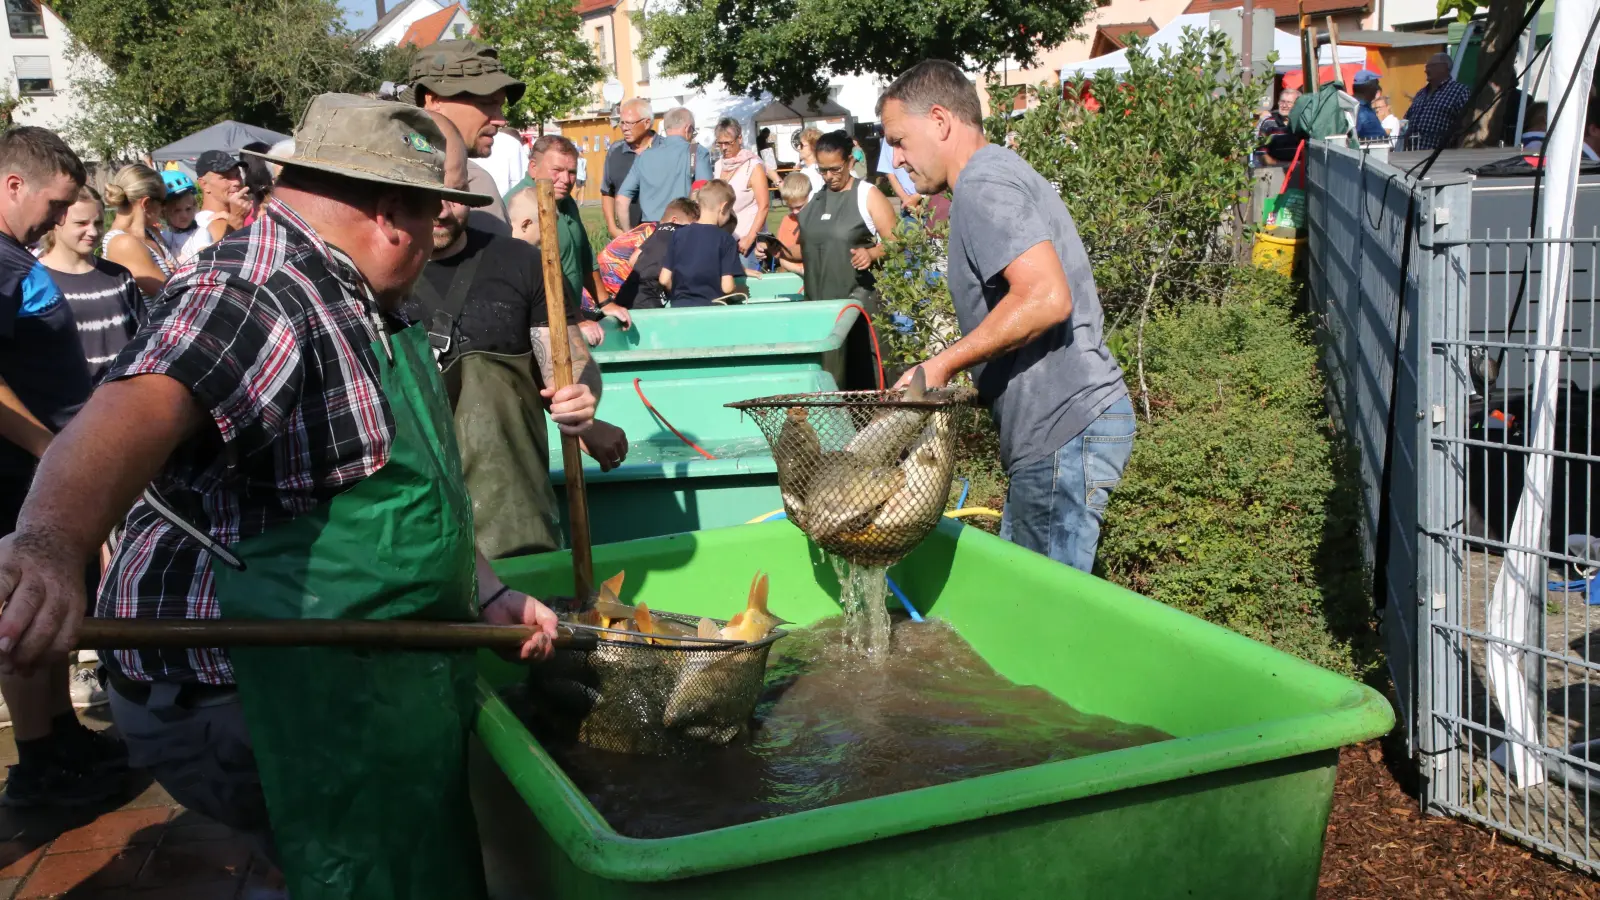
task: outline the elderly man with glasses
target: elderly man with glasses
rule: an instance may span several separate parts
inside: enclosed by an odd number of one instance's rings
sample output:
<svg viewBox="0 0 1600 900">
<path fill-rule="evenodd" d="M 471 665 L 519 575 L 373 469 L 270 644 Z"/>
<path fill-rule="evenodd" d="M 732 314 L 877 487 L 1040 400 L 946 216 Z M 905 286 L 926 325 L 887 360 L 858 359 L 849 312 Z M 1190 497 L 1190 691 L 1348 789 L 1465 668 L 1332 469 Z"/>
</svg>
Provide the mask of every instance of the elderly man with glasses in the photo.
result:
<svg viewBox="0 0 1600 900">
<path fill-rule="evenodd" d="M 606 153 L 601 182 L 601 205 L 603 217 L 611 237 L 618 237 L 627 230 L 616 208 L 615 198 L 619 188 L 630 172 L 639 154 L 651 146 L 657 135 L 652 126 L 652 113 L 649 101 L 644 98 L 632 98 L 620 106 L 620 125 L 624 140 L 612 144 Z M 629 208 L 628 221 L 637 224 L 642 220 L 642 212 L 636 197 Z"/>
<path fill-rule="evenodd" d="M 625 230 L 642 222 L 658 222 L 670 201 L 689 196 L 695 182 L 712 179 L 712 164 L 708 150 L 693 141 L 696 128 L 693 113 L 686 108 L 676 107 L 663 116 L 662 133 L 653 140 L 649 149 L 640 154 L 618 190 L 618 196 L 637 202 L 638 220 L 629 212 L 626 221 L 618 222 Z M 624 211 L 617 209 L 613 206 L 617 219 L 624 219 Z"/>
</svg>

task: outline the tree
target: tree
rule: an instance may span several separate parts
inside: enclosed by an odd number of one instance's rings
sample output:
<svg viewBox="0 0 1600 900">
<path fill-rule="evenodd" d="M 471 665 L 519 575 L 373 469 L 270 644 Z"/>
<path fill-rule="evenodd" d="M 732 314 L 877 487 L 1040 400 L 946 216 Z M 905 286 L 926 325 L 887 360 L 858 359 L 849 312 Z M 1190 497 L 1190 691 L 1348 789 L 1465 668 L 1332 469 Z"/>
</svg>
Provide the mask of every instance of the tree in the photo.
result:
<svg viewBox="0 0 1600 900">
<path fill-rule="evenodd" d="M 81 74 L 82 109 L 67 126 L 68 135 L 102 159 L 119 158 L 158 147 L 228 118 L 289 133 L 313 96 L 328 91 L 368 92 L 404 68 L 408 49 L 363 50 L 354 34 L 346 29 L 336 0 L 259 0 L 246 4 L 223 0 L 62 0 L 56 6 L 74 36 L 73 63 Z M 93 55 L 103 66 L 84 65 L 84 56 Z"/>
<path fill-rule="evenodd" d="M 1463 136 L 1465 146 L 1497 146 L 1509 116 L 1514 119 L 1517 82 L 1516 55 L 1514 51 L 1493 74 L 1489 89 L 1480 94 L 1476 102 L 1467 112 L 1464 124 L 1477 120 L 1476 128 Z M 1520 24 L 1527 7 L 1521 1 L 1495 0 L 1488 5 L 1488 14 L 1479 55 L 1479 72 L 1480 76 L 1494 60 L 1520 37 Z"/>
<path fill-rule="evenodd" d="M 1091 0 L 876 0 L 680 0 L 676 9 L 648 13 L 642 22 L 642 53 L 665 49 L 664 74 L 690 76 L 692 86 L 701 87 L 720 77 L 730 92 L 756 95 L 765 90 L 780 98 L 825 97 L 828 74 L 872 74 L 891 77 L 928 58 L 948 59 L 989 73 L 1008 59 L 1025 68 L 1035 64 L 1039 50 L 1062 43 L 1096 6 Z"/>
<path fill-rule="evenodd" d="M 514 123 L 541 126 L 583 107 L 593 94 L 594 86 L 610 73 L 596 61 L 593 50 L 580 34 L 581 21 L 571 0 L 473 0 L 472 15 L 482 40 L 498 48 L 500 59 L 507 72 L 525 82 L 528 89 L 520 102 L 509 111 Z"/>
</svg>

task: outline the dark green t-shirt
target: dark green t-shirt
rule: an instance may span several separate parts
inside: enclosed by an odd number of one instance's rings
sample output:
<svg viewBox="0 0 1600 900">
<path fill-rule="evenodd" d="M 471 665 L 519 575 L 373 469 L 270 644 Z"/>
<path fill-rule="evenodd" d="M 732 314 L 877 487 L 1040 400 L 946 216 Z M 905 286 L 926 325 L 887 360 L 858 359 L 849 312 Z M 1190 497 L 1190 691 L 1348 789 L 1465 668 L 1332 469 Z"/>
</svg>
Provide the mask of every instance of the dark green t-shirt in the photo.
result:
<svg viewBox="0 0 1600 900">
<path fill-rule="evenodd" d="M 557 227 L 560 250 L 559 256 L 564 277 L 574 297 L 582 297 L 584 274 L 597 270 L 596 257 L 581 218 L 578 204 L 570 196 L 557 202 L 558 219 Z M 533 179 L 526 176 L 511 187 L 505 196 L 509 198 L 524 188 L 531 188 L 534 184 Z"/>
</svg>

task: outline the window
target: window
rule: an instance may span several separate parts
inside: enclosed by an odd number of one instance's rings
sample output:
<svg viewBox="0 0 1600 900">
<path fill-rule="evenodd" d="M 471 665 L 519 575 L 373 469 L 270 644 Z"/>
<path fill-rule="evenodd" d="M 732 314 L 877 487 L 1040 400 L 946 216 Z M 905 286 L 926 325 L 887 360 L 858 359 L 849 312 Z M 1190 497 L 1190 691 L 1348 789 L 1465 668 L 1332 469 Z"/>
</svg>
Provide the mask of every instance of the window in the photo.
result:
<svg viewBox="0 0 1600 900">
<path fill-rule="evenodd" d="M 595 35 L 597 60 L 601 66 L 614 73 L 615 69 L 612 63 L 609 43 L 607 39 L 607 31 L 605 25 L 601 25 L 596 28 Z"/>
<path fill-rule="evenodd" d="M 51 73 L 50 60 L 48 56 L 13 56 L 14 64 L 18 85 L 19 96 L 30 96 L 49 95 L 54 93 L 53 83 Z"/>
<path fill-rule="evenodd" d="M 46 36 L 42 14 L 36 0 L 5 0 L 10 35 L 14 38 L 41 38 Z"/>
<path fill-rule="evenodd" d="M 465 37 L 465 25 L 461 23 L 456 23 L 452 25 L 452 33 L 454 38 L 461 39 Z"/>
</svg>

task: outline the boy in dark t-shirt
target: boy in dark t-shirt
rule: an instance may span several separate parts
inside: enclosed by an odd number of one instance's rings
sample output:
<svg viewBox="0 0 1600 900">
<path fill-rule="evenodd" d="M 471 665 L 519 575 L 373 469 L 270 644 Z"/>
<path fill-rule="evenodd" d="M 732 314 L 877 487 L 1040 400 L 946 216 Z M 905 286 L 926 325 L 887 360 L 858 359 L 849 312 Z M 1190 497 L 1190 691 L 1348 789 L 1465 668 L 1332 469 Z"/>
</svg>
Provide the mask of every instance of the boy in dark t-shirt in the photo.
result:
<svg viewBox="0 0 1600 900">
<path fill-rule="evenodd" d="M 669 203 L 665 210 L 661 223 L 632 257 L 630 271 L 614 299 L 618 304 L 630 309 L 659 309 L 665 307 L 666 293 L 658 279 L 674 233 L 681 226 L 693 223 L 699 218 L 699 205 L 692 199 L 680 198 Z"/>
<path fill-rule="evenodd" d="M 713 301 L 734 293 L 736 278 L 744 274 L 736 239 L 725 228 L 732 219 L 734 192 L 726 182 L 713 179 L 700 188 L 696 195 L 701 209 L 698 222 L 680 227 L 672 235 L 658 280 L 669 291 L 669 303 L 674 308 L 712 305 Z"/>
</svg>

